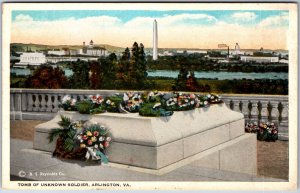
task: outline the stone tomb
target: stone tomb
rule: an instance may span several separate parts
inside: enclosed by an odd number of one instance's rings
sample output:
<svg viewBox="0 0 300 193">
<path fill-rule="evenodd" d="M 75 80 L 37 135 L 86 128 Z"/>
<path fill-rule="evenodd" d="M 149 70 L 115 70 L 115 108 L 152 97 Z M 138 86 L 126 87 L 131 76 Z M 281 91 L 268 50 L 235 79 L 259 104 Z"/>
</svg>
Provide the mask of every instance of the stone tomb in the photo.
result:
<svg viewBox="0 0 300 193">
<path fill-rule="evenodd" d="M 256 174 L 256 138 L 254 134 L 244 134 L 244 118 L 243 114 L 231 110 L 224 104 L 216 104 L 206 108 L 201 108 L 193 110 L 176 112 L 170 117 L 143 117 L 138 115 L 138 113 L 123 114 L 117 113 L 107 113 L 92 115 L 84 115 L 77 112 L 60 111 L 54 119 L 36 126 L 34 140 L 34 149 L 51 152 L 55 150 L 55 142 L 49 143 L 47 138 L 51 129 L 59 127 L 58 124 L 61 115 L 69 117 L 73 120 L 87 120 L 94 123 L 96 122 L 102 124 L 110 130 L 112 137 L 112 141 L 111 145 L 107 150 L 107 154 L 113 166 L 124 165 L 128 168 L 134 168 L 139 171 L 156 171 L 155 174 L 162 174 L 177 168 L 183 165 L 193 162 L 199 166 L 244 173 Z"/>
</svg>

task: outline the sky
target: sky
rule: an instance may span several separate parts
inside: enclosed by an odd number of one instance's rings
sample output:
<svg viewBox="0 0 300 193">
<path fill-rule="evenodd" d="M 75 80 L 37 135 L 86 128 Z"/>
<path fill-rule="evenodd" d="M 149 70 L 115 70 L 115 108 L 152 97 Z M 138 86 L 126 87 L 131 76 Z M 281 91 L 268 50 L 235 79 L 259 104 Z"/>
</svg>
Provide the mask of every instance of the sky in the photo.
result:
<svg viewBox="0 0 300 193">
<path fill-rule="evenodd" d="M 228 44 L 232 49 L 237 41 L 242 49 L 258 49 L 262 47 L 265 49 L 287 49 L 287 34 L 289 23 L 289 12 L 282 10 L 234 10 L 217 11 L 211 10 L 207 11 L 203 10 L 169 10 L 161 11 L 139 10 L 45 10 L 41 11 L 12 11 L 11 40 L 12 43 L 31 43 L 53 45 L 80 45 L 83 41 L 88 42 L 93 39 L 94 44 L 106 44 L 123 47 L 130 47 L 134 42 L 143 43 L 145 47 L 152 47 L 153 22 L 156 18 L 158 25 L 158 48 L 186 48 L 209 49 L 217 48 L 218 44 Z"/>
</svg>

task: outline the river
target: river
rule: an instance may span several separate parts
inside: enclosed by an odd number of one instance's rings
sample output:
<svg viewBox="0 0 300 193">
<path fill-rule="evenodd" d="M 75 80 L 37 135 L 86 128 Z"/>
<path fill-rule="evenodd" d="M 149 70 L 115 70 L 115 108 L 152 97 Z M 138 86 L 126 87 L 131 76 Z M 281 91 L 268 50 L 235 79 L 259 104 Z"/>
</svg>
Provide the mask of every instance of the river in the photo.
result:
<svg viewBox="0 0 300 193">
<path fill-rule="evenodd" d="M 221 71 L 223 72 L 205 71 L 198 71 L 194 73 L 196 78 L 210 79 L 214 79 L 223 80 L 227 79 L 231 80 L 236 79 L 250 79 L 254 80 L 255 79 L 288 79 L 288 73 L 282 72 L 275 72 L 259 73 L 253 72 L 249 73 L 241 72 L 227 72 Z M 156 70 L 154 71 L 150 71 L 148 72 L 148 76 L 153 77 L 162 77 L 177 78 L 179 71 L 163 70 Z M 16 75 L 30 75 L 30 72 L 31 73 L 29 69 L 11 68 L 11 73 L 16 73 Z M 65 73 L 66 76 L 70 76 L 73 74 L 72 70 L 68 69 L 64 69 Z"/>
</svg>

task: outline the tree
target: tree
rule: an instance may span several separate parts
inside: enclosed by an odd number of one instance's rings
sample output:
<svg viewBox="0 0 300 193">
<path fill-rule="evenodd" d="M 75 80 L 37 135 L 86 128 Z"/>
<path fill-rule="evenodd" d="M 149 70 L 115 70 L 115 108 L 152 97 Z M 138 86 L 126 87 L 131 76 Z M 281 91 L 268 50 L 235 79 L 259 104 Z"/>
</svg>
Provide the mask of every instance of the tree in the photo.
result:
<svg viewBox="0 0 300 193">
<path fill-rule="evenodd" d="M 117 73 L 117 62 L 118 64 L 117 56 L 113 53 L 106 58 L 101 57 L 99 60 L 102 71 L 102 84 L 101 88 L 110 89 L 117 89 L 118 87 L 116 83 Z"/>
<path fill-rule="evenodd" d="M 44 64 L 40 66 L 34 71 L 32 76 L 29 76 L 25 83 L 26 87 L 32 88 L 51 89 L 58 89 L 66 87 L 67 83 L 67 78 L 65 75 L 63 70 L 58 67 L 54 68 L 50 65 L 48 64 Z"/>
<path fill-rule="evenodd" d="M 139 44 L 135 41 L 131 49 L 131 53 L 130 55 L 129 50 L 127 47 L 124 51 L 118 66 L 116 78 L 116 82 L 121 88 L 132 89 L 143 89 L 148 88 L 151 83 L 147 79 L 147 64 L 143 44 L 137 45 Z"/>
<path fill-rule="evenodd" d="M 196 79 L 193 71 L 190 71 L 190 75 L 188 77 L 186 81 L 186 84 L 185 85 L 187 90 L 190 91 L 194 92 L 198 92 L 200 91 L 200 87 Z"/>
<path fill-rule="evenodd" d="M 175 79 L 175 83 L 172 87 L 174 88 L 172 89 L 178 91 L 182 90 L 180 91 L 186 90 L 186 84 L 187 80 L 188 72 L 185 68 L 181 68 L 178 75 L 177 79 Z"/>
<path fill-rule="evenodd" d="M 102 75 L 101 64 L 98 62 L 94 61 L 90 63 L 90 88 L 93 89 L 100 89 L 102 84 L 102 79 L 103 79 Z"/>
<path fill-rule="evenodd" d="M 84 89 L 88 89 L 90 84 L 89 79 L 90 67 L 88 63 L 89 62 L 78 60 L 76 61 L 78 62 L 72 62 L 70 66 L 72 71 L 73 71 L 73 75 L 70 78 L 70 83 L 69 87 L 72 88 Z"/>
</svg>

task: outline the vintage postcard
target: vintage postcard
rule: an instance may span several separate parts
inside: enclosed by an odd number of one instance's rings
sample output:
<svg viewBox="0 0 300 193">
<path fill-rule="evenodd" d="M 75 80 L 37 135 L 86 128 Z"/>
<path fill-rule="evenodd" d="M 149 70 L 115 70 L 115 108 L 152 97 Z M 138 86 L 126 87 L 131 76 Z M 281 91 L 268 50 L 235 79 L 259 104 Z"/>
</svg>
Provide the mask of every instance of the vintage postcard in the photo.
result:
<svg viewBox="0 0 300 193">
<path fill-rule="evenodd" d="M 297 122 L 298 91 L 297 18 L 297 3 L 118 3 L 3 3 L 2 37 L 3 41 L 2 50 L 2 170 L 3 188 L 23 190 L 32 189 L 57 190 L 63 189 L 140 190 L 168 189 L 195 190 L 295 190 L 297 186 Z"/>
</svg>

